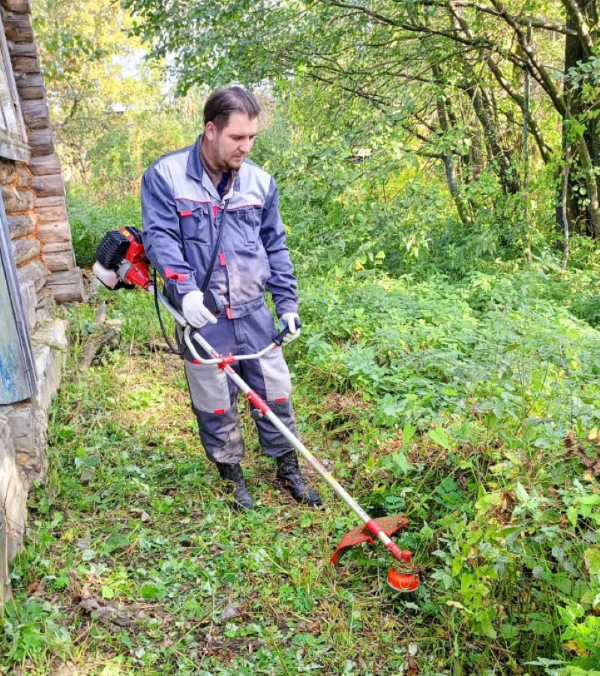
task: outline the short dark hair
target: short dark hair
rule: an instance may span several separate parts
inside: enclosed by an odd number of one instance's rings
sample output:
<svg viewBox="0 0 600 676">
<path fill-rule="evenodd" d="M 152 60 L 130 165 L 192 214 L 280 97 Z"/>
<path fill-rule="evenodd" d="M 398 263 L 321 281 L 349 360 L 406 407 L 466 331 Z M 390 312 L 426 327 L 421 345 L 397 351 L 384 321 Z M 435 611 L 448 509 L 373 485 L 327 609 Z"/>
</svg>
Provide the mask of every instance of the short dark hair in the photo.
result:
<svg viewBox="0 0 600 676">
<path fill-rule="evenodd" d="M 231 113 L 238 112 L 245 114 L 251 119 L 257 118 L 261 111 L 260 105 L 253 94 L 238 86 L 220 88 L 211 93 L 206 102 L 204 108 L 204 125 L 212 121 L 219 131 L 227 126 Z"/>
</svg>

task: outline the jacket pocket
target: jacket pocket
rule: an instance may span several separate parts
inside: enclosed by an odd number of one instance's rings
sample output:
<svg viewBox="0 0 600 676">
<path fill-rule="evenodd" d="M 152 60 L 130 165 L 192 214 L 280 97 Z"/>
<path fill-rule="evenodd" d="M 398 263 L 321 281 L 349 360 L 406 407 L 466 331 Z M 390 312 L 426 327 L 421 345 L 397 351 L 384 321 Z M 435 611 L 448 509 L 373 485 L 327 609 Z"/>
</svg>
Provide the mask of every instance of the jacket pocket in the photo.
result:
<svg viewBox="0 0 600 676">
<path fill-rule="evenodd" d="M 252 208 L 241 210 L 241 222 L 244 239 L 244 243 L 252 250 L 256 250 L 258 246 L 261 220 L 260 222 L 260 209 L 252 207 Z"/>
<path fill-rule="evenodd" d="M 210 244 L 210 221 L 208 213 L 209 205 L 201 203 L 195 203 L 191 204 L 177 204 L 181 234 L 184 241 L 188 241 L 196 243 L 206 244 Z"/>
</svg>

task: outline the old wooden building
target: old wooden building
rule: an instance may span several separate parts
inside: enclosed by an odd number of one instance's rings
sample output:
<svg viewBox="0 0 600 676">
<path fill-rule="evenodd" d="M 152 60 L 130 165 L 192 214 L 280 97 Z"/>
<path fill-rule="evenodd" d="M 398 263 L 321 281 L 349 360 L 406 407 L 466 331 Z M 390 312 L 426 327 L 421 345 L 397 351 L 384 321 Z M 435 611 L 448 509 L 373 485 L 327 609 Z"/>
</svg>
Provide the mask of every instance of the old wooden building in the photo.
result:
<svg viewBox="0 0 600 676">
<path fill-rule="evenodd" d="M 65 193 L 60 161 L 55 149 L 45 96 L 45 89 L 32 28 L 30 0 L 0 0 L 0 182 L 2 199 L 0 203 L 0 586 L 7 577 L 7 564 L 21 544 L 24 535 L 26 497 L 32 482 L 44 480 L 46 469 L 45 455 L 48 408 L 52 396 L 58 387 L 67 346 L 65 321 L 57 316 L 56 303 L 83 300 L 82 275 L 75 262 L 65 202 Z"/>
</svg>

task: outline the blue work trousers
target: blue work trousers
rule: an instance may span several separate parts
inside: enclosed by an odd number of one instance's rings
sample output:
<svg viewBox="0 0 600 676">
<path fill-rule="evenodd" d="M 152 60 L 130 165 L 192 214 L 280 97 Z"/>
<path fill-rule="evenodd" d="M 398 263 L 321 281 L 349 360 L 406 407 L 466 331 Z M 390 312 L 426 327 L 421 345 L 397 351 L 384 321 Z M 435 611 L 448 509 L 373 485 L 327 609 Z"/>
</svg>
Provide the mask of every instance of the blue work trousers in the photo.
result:
<svg viewBox="0 0 600 676">
<path fill-rule="evenodd" d="M 238 420 L 238 388 L 222 369 L 215 365 L 196 364 L 186 358 L 185 369 L 193 409 L 198 421 L 200 439 L 208 457 L 212 462 L 238 464 L 244 456 L 244 445 Z M 235 363 L 231 366 L 251 388 L 264 399 L 278 418 L 295 434 L 294 416 L 290 398 L 292 386 L 289 371 L 281 349 L 274 349 L 259 359 L 247 360 Z M 199 330 L 201 334 L 216 351 L 223 355 L 256 353 L 272 342 L 276 334 L 273 316 L 265 304 L 257 310 L 243 317 L 232 319 L 222 315 L 215 324 L 208 324 Z M 291 444 L 258 410 L 251 407 L 257 427 L 260 444 L 268 456 L 279 457 L 292 450 Z M 210 356 L 198 347 L 199 354 L 203 357 Z"/>
</svg>

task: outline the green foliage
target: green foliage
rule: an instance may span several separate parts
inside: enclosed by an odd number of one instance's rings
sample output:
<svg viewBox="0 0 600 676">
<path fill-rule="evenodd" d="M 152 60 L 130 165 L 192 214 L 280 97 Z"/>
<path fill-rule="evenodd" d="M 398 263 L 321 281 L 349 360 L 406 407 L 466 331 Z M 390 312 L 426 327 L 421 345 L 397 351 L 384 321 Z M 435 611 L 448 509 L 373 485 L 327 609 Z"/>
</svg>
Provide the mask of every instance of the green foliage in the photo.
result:
<svg viewBox="0 0 600 676">
<path fill-rule="evenodd" d="M 168 101 L 145 101 L 144 105 L 112 116 L 111 124 L 99 132 L 93 143 L 89 144 L 86 156 L 89 167 L 86 181 L 90 195 L 97 200 L 118 200 L 122 194 L 139 194 L 139 187 L 142 174 L 153 162 L 166 153 L 194 143 L 202 127 L 201 106 L 203 99 L 199 91 L 194 91 L 185 98 Z"/>
<path fill-rule="evenodd" d="M 310 327 L 305 366 L 314 371 L 313 382 L 345 392 L 349 389 L 359 392 L 364 399 L 380 402 L 376 416 L 376 425 L 391 425 L 400 420 L 423 426 L 458 415 L 485 419 L 489 426 L 502 419 L 504 430 L 509 419 L 518 430 L 525 424 L 530 442 L 544 446 L 561 438 L 577 419 L 583 425 L 592 425 L 598 413 L 598 370 L 594 356 L 600 346 L 597 333 L 546 298 L 548 279 L 541 269 L 503 275 L 475 273 L 459 284 L 452 285 L 442 276 L 418 284 L 411 276 L 393 280 L 377 272 L 361 280 L 339 269 L 313 287 L 305 289 L 302 312 Z M 326 365 L 336 366 L 333 372 Z"/>
<path fill-rule="evenodd" d="M 54 404 L 50 433 L 53 470 L 47 488 L 36 490 L 29 544 L 13 568 L 13 586 L 22 617 L 7 614 L 2 649 L 7 666 L 23 660 L 30 673 L 43 673 L 54 660 L 89 661 L 102 645 L 103 662 L 123 673 L 298 673 L 312 670 L 331 673 L 397 674 L 407 667 L 407 651 L 396 642 L 398 632 L 419 645 L 417 660 L 422 673 L 591 674 L 599 668 L 597 608 L 600 595 L 600 558 L 597 535 L 600 512 L 597 477 L 588 469 L 599 455 L 600 407 L 599 332 L 569 312 L 570 290 L 581 284 L 582 270 L 560 279 L 549 260 L 523 270 L 475 271 L 457 281 L 430 270 L 429 277 L 392 277 L 376 267 L 357 270 L 354 257 L 322 278 L 301 277 L 303 336 L 287 352 L 295 385 L 298 428 L 307 444 L 372 514 L 405 512 L 412 523 L 398 543 L 414 550 L 424 583 L 412 597 L 390 597 L 384 582 L 390 559 L 383 550 L 352 550 L 336 572 L 323 562 L 344 532 L 355 525 L 329 492 L 324 510 L 312 511 L 288 504 L 271 479 L 273 467 L 255 453 L 250 419 L 242 418 L 250 456 L 246 473 L 259 510 L 246 514 L 232 513 L 198 446 L 178 359 L 147 350 L 160 335 L 150 296 L 137 292 L 101 293 L 111 319 L 122 320 L 122 349 L 104 353 L 92 370 L 78 371 L 76 361 L 95 328 L 93 306 L 72 309 L 72 375 Z M 52 590 L 52 605 L 41 602 L 33 589 Z M 86 597 L 75 608 L 71 598 L 84 587 Z M 359 636 L 348 658 L 348 637 Z"/>
<path fill-rule="evenodd" d="M 54 404 L 50 428 L 51 472 L 47 488 L 35 488 L 28 544 L 12 569 L 16 606 L 7 608 L 0 648 L 5 674 L 15 667 L 34 675 L 88 663 L 93 674 L 411 673 L 410 648 L 422 674 L 567 675 L 596 674 L 600 668 L 598 612 L 600 598 L 599 501 L 600 354 L 597 245 L 583 237 L 571 237 L 569 265 L 563 274 L 557 251 L 554 208 L 560 160 L 529 174 L 527 187 L 511 193 L 506 182 L 522 183 L 520 109 L 509 96 L 496 96 L 498 131 L 504 152 L 476 161 L 482 124 L 473 113 L 473 91 L 465 92 L 472 62 L 429 35 L 429 53 L 399 31 L 408 16 L 411 27 L 434 28 L 440 17 L 418 5 L 377 2 L 369 6 L 393 14 L 394 26 L 322 3 L 307 3 L 298 22 L 295 3 L 254 4 L 255 22 L 245 21 L 248 3 L 181 3 L 175 7 L 143 0 L 134 8 L 167 38 L 154 43 L 155 53 L 170 54 L 188 83 L 260 80 L 266 119 L 252 158 L 276 176 L 290 247 L 300 281 L 303 336 L 286 349 L 294 384 L 298 429 L 306 443 L 373 515 L 404 512 L 412 522 L 398 543 L 413 550 L 424 584 L 408 597 L 391 596 L 384 582 L 390 558 L 382 549 L 353 549 L 335 571 L 326 563 L 335 544 L 355 524 L 330 492 L 324 509 L 315 512 L 288 503 L 273 480 L 273 466 L 256 452 L 251 420 L 241 417 L 248 450 L 247 475 L 259 509 L 246 515 L 230 512 L 225 493 L 199 447 L 178 359 L 148 350 L 160 336 L 151 297 L 137 292 L 100 293 L 111 319 L 121 323 L 121 347 L 104 353 L 90 370 L 80 371 L 76 361 L 98 328 L 92 305 L 71 309 L 71 360 L 68 378 Z M 97 243 L 108 229 L 140 223 L 137 187 L 142 171 L 162 153 L 192 143 L 200 129 L 202 89 L 173 101 L 148 73 L 137 104 L 118 114 L 97 115 L 82 141 L 86 185 L 69 185 L 68 204 L 78 264 L 90 266 Z M 561 147 L 549 102 L 537 101 L 536 115 L 548 144 Z M 46 48 L 64 60 L 73 27 L 69 23 Z M 502 44 L 498 63 L 514 45 L 483 15 L 489 38 Z M 450 152 L 458 180 L 457 195 L 448 190 L 445 155 Z M 75 65 L 81 65 L 91 41 L 73 39 Z M 459 112 L 448 129 L 441 129 L 440 104 Z M 261 80 L 274 72 L 285 75 L 272 88 Z M 489 78 L 481 78 L 482 90 L 494 94 Z M 434 82 L 430 76 L 436 65 L 445 69 Z M 97 66 L 107 53 L 88 54 Z M 544 44 L 552 59 L 557 45 Z M 509 81 L 521 87 L 517 71 Z"/>
<path fill-rule="evenodd" d="M 87 191 L 76 185 L 70 185 L 67 195 L 67 205 L 73 243 L 77 264 L 83 267 L 91 267 L 95 260 L 94 255 L 97 247 L 104 234 L 110 230 L 126 226 L 141 227 L 141 216 L 138 197 L 132 194 L 125 199 L 116 199 L 108 200 L 98 203 L 89 198 Z"/>
</svg>

